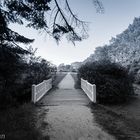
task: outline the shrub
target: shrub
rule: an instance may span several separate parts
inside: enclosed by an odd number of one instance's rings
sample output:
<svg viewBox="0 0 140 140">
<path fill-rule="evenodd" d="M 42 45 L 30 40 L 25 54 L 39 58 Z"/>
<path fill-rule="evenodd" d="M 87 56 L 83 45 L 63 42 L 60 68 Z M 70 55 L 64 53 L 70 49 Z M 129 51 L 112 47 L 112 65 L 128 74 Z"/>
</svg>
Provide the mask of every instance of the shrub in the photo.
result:
<svg viewBox="0 0 140 140">
<path fill-rule="evenodd" d="M 54 71 L 55 68 L 54 67 L 51 63 L 39 57 L 40 58 L 36 58 L 33 53 L 32 58 L 27 57 L 26 59 L 24 52 L 25 51 L 19 50 L 23 53 L 15 53 L 18 51 L 13 48 L 14 49 L 12 49 L 5 45 L 6 46 L 1 47 L 0 45 L 0 108 L 6 109 L 4 108 L 9 108 L 9 106 L 16 106 L 20 104 L 21 103 L 27 102 L 31 100 L 31 88 L 32 84 L 38 84 L 44 80 L 49 79 L 51 76 L 51 71 Z M 31 53 L 27 53 L 28 56 Z"/>
<path fill-rule="evenodd" d="M 114 63 L 112 63 L 109 61 L 96 61 L 98 62 L 88 63 L 87 63 L 83 65 L 80 67 L 78 72 L 79 72 L 80 77 L 86 80 L 92 84 L 96 84 L 97 90 L 97 101 L 98 101 L 102 103 L 119 103 L 125 101 L 129 95 L 133 94 L 133 90 L 131 77 L 129 75 L 127 70 L 123 67 L 118 64 Z"/>
<path fill-rule="evenodd" d="M 140 69 L 135 75 L 135 77 L 134 81 L 136 84 L 140 84 Z"/>
</svg>

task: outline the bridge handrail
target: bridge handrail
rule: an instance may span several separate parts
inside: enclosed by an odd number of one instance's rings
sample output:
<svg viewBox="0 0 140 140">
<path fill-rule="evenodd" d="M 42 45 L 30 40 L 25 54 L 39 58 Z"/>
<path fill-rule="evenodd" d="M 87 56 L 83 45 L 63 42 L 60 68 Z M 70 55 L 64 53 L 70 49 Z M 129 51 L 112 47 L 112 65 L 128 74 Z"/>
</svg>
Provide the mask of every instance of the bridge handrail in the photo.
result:
<svg viewBox="0 0 140 140">
<path fill-rule="evenodd" d="M 81 78 L 81 87 L 86 94 L 92 102 L 96 103 L 96 86 L 94 83 L 93 85 L 86 80 L 85 80 Z"/>
<path fill-rule="evenodd" d="M 41 99 L 52 87 L 52 79 L 51 78 L 47 80 L 45 80 L 37 85 L 33 84 L 32 87 L 32 99 L 31 99 L 33 103 L 35 103 Z"/>
</svg>

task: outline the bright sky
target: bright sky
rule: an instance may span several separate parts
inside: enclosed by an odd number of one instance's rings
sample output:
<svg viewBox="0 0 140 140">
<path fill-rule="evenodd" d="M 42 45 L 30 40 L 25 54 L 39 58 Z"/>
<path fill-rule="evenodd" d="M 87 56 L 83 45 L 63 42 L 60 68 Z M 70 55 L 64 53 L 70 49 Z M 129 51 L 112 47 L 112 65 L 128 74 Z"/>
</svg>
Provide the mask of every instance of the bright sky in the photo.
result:
<svg viewBox="0 0 140 140">
<path fill-rule="evenodd" d="M 71 7 L 76 14 L 82 19 L 86 21 L 90 22 L 89 27 L 89 38 L 81 42 L 77 42 L 75 46 L 69 42 L 68 42 L 64 39 L 63 38 L 59 45 L 50 37 L 44 33 L 45 34 L 40 34 L 38 31 L 18 25 L 10 25 L 11 28 L 17 32 L 27 37 L 36 39 L 35 40 L 33 44 L 32 43 L 33 48 L 38 48 L 37 53 L 37 55 L 41 56 L 51 62 L 57 65 L 61 63 L 69 64 L 76 61 L 82 61 L 88 57 L 89 55 L 93 53 L 96 47 L 101 46 L 102 46 L 108 43 L 110 39 L 120 33 L 127 28 L 129 24 L 133 22 L 134 17 L 139 17 L 140 15 L 140 0 L 101 0 L 103 4 L 105 9 L 105 13 L 103 14 L 97 14 L 93 4 L 92 5 L 92 0 L 88 0 L 88 2 L 84 0 L 69 0 Z"/>
</svg>

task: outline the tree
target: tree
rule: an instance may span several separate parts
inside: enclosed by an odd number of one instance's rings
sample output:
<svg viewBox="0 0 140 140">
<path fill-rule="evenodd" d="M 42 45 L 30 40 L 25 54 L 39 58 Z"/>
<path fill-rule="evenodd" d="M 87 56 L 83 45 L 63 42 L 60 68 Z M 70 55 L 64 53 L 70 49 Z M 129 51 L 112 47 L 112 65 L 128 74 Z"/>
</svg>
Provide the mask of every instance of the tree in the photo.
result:
<svg viewBox="0 0 140 140">
<path fill-rule="evenodd" d="M 118 103 L 123 103 L 129 96 L 134 94 L 131 77 L 128 73 L 128 70 L 117 63 L 113 63 L 109 61 L 105 60 L 101 60 L 99 61 L 86 63 L 80 67 L 78 73 L 80 77 L 86 80 L 90 83 L 92 84 L 96 84 L 97 88 L 97 98 L 98 102 L 103 103 L 109 103 L 113 104 Z"/>
<path fill-rule="evenodd" d="M 30 82 L 30 84 L 29 83 L 29 82 L 27 83 L 29 84 L 27 85 L 37 84 L 41 82 L 45 79 L 51 78 L 50 77 L 51 75 L 50 74 L 53 69 L 54 66 L 49 62 L 39 56 L 37 57 L 35 54 L 37 50 L 38 49 L 34 49 L 30 46 L 28 49 L 28 50 L 30 53 L 31 54 L 27 54 L 24 59 L 27 63 L 27 68 L 25 73 L 27 74 L 27 79 L 26 81 L 31 81 Z"/>
<path fill-rule="evenodd" d="M 88 58 L 83 62 L 93 62 L 95 61 L 108 59 L 109 60 L 112 62 L 118 63 L 123 66 L 129 70 L 129 73 L 134 76 L 134 82 L 139 83 L 140 83 L 140 45 L 140 18 L 134 18 L 134 19 L 133 23 L 128 26 L 128 28 L 114 38 L 111 39 L 109 45 L 105 45 L 101 47 L 97 47 L 94 53 Z"/>
<path fill-rule="evenodd" d="M 27 64 L 25 63 L 23 55 L 30 54 L 30 51 L 24 49 L 20 47 L 20 43 L 29 44 L 33 42 L 34 40 L 23 36 L 14 31 L 9 28 L 9 23 L 14 23 L 22 25 L 22 24 L 26 24 L 27 27 L 31 27 L 37 30 L 42 30 L 54 37 L 58 42 L 65 33 L 67 39 L 73 42 L 77 41 L 81 41 L 83 39 L 87 37 L 87 32 L 86 28 L 87 24 L 86 22 L 80 20 L 73 12 L 68 2 L 68 0 L 64 0 L 62 6 L 60 5 L 60 1 L 56 0 L 1 0 L 0 3 L 0 97 L 2 97 L 0 102 L 6 103 L 8 97 L 8 101 L 10 96 L 15 97 L 14 95 L 21 92 L 16 92 L 20 89 L 19 91 L 23 91 L 19 88 L 24 87 L 20 84 L 22 75 L 25 73 L 26 68 L 25 68 Z M 32 70 L 34 74 L 38 73 L 39 74 L 46 69 L 50 71 L 45 71 L 45 76 L 39 75 L 37 80 L 36 78 L 36 82 L 42 81 L 42 77 L 48 76 L 48 74 L 51 70 L 50 69 L 49 63 L 43 60 L 40 62 L 33 62 L 31 66 Z M 96 5 L 97 9 L 100 9 L 100 4 L 98 0 L 93 0 L 94 4 Z M 51 17 L 47 16 L 51 13 Z M 33 82 L 33 79 L 30 80 Z M 27 85 L 30 86 L 30 84 Z"/>
<path fill-rule="evenodd" d="M 0 15 L 1 21 L 0 25 L 2 29 L 0 37 L 1 41 L 4 39 L 8 41 L 9 41 L 9 32 L 11 37 L 12 35 L 12 41 L 27 43 L 34 41 L 29 39 L 28 39 L 14 32 L 7 27 L 7 25 L 11 22 L 13 23 L 24 24 L 26 20 L 27 23 L 27 27 L 32 27 L 38 30 L 38 29 L 42 29 L 51 35 L 58 41 L 59 41 L 61 37 L 65 34 L 67 39 L 73 42 L 77 41 L 81 41 L 82 39 L 87 38 L 87 24 L 86 22 L 79 19 L 73 12 L 67 0 L 62 1 L 61 6 L 59 1 L 57 0 L 6 0 L 1 0 L 0 3 Z M 93 2 L 97 10 L 97 12 L 99 12 L 103 11 L 103 7 L 101 2 L 98 1 L 100 0 L 93 0 Z M 51 12 L 51 16 L 52 17 L 48 18 L 47 13 Z"/>
</svg>

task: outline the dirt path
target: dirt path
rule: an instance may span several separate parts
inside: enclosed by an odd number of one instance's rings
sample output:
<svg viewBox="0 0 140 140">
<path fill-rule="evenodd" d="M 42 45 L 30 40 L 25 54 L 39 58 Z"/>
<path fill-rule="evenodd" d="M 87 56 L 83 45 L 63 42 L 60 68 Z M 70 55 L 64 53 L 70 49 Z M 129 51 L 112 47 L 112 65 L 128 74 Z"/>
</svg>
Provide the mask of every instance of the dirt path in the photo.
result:
<svg viewBox="0 0 140 140">
<path fill-rule="evenodd" d="M 74 89 L 74 81 L 71 75 L 68 73 L 62 81 L 58 84 L 59 89 L 52 90 L 49 94 L 44 97 L 38 104 L 40 105 L 38 108 L 38 112 L 39 118 L 37 127 L 41 130 L 43 135 L 47 138 L 51 140 L 114 140 L 115 138 L 104 131 L 96 121 L 93 113 L 88 105 L 89 105 L 90 101 L 81 89 Z"/>
<path fill-rule="evenodd" d="M 74 84 L 75 86 L 74 80 L 69 72 L 64 78 L 58 85 L 58 88 L 61 89 L 74 89 Z"/>
</svg>

